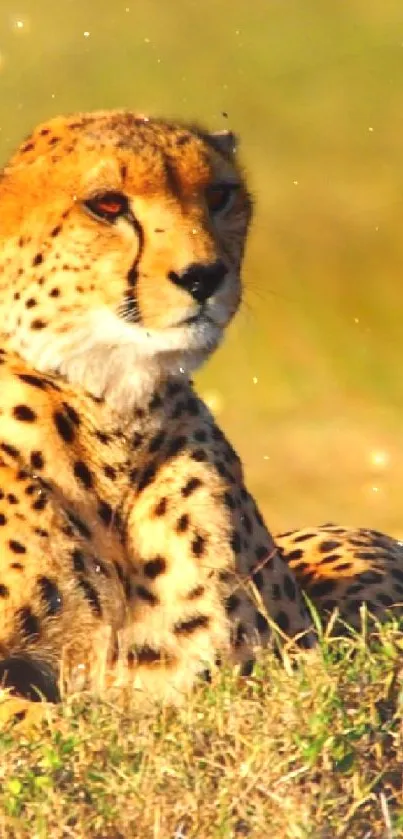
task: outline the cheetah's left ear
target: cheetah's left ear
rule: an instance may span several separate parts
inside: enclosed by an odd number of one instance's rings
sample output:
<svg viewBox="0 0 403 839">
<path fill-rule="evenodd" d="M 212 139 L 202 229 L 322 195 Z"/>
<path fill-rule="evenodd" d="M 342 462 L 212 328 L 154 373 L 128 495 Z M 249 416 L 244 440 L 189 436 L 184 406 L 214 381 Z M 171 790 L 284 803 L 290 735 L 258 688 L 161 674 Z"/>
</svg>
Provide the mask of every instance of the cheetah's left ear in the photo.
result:
<svg viewBox="0 0 403 839">
<path fill-rule="evenodd" d="M 232 158 L 236 153 L 238 146 L 238 137 L 234 132 L 227 130 L 221 130 L 210 134 L 209 138 L 213 146 L 223 155 L 228 158 Z"/>
</svg>

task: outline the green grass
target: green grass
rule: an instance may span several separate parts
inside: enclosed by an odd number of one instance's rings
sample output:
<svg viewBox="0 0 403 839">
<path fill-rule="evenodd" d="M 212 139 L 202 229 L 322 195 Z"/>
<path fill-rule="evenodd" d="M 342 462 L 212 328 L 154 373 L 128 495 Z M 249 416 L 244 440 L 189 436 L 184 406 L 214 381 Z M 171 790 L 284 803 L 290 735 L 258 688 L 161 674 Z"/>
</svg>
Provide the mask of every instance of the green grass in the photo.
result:
<svg viewBox="0 0 403 839">
<path fill-rule="evenodd" d="M 129 837 L 168 839 L 227 839 L 244 836 L 264 839 L 382 839 L 397 839 L 403 832 L 402 762 L 403 758 L 403 685 L 401 663 L 403 636 L 392 626 L 384 628 L 372 652 L 360 636 L 352 640 L 323 638 L 320 648 L 303 659 L 296 668 L 281 665 L 269 651 L 263 655 L 253 676 L 242 684 L 232 672 L 219 672 L 211 685 L 200 685 L 179 709 L 157 707 L 145 709 L 83 697 L 72 698 L 48 716 L 38 734 L 18 735 L 10 729 L 0 733 L 0 835 L 17 839 L 68 839 L 125 839 Z"/>
</svg>

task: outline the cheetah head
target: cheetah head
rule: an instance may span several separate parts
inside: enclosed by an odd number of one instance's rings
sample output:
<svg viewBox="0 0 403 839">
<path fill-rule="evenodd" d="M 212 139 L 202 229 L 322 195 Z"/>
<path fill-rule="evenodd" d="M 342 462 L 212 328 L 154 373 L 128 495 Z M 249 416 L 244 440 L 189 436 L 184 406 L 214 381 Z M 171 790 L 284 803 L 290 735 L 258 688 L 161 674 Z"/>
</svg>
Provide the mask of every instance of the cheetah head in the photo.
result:
<svg viewBox="0 0 403 839">
<path fill-rule="evenodd" d="M 0 203 L 3 221 L 0 236 L 0 309 L 4 342 L 39 370 L 64 375 L 69 381 L 109 400 L 117 410 L 126 410 L 167 375 L 188 375 L 218 346 L 225 328 L 238 308 L 241 295 L 240 268 L 252 204 L 235 156 L 233 134 L 209 134 L 198 127 L 176 124 L 118 111 L 59 117 L 38 127 L 5 167 L 0 180 Z"/>
</svg>

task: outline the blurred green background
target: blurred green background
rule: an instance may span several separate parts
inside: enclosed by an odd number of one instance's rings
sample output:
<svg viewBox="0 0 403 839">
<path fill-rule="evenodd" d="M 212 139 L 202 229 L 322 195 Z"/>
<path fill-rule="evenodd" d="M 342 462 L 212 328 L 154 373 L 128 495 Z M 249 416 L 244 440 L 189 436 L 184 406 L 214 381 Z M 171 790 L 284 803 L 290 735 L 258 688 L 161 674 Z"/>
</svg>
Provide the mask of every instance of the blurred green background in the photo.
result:
<svg viewBox="0 0 403 839">
<path fill-rule="evenodd" d="M 199 377 L 199 386 L 243 457 L 249 482 L 274 530 L 327 520 L 375 526 L 403 537 L 403 385 L 402 284 L 403 254 L 403 3 L 397 0 L 202 0 L 0 0 L 0 154 L 2 162 L 35 123 L 59 112 L 122 106 L 162 115 L 197 118 L 213 128 L 230 127 L 241 134 L 243 159 L 256 197 L 256 214 L 245 266 L 245 301 L 223 347 Z"/>
</svg>

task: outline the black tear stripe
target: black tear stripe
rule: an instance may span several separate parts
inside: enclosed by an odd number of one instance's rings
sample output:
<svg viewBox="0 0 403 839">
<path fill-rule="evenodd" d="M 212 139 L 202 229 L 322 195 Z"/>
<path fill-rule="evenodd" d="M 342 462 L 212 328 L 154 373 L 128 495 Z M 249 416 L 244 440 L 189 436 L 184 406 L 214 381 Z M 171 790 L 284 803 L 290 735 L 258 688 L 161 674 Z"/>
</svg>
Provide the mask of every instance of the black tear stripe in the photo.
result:
<svg viewBox="0 0 403 839">
<path fill-rule="evenodd" d="M 142 227 L 131 211 L 126 215 L 129 221 L 136 233 L 138 238 L 138 252 L 136 258 L 127 275 L 127 282 L 126 305 L 125 310 L 130 321 L 141 324 L 141 315 L 138 303 L 136 291 L 138 276 L 138 268 L 144 249 L 144 235 Z"/>
</svg>

